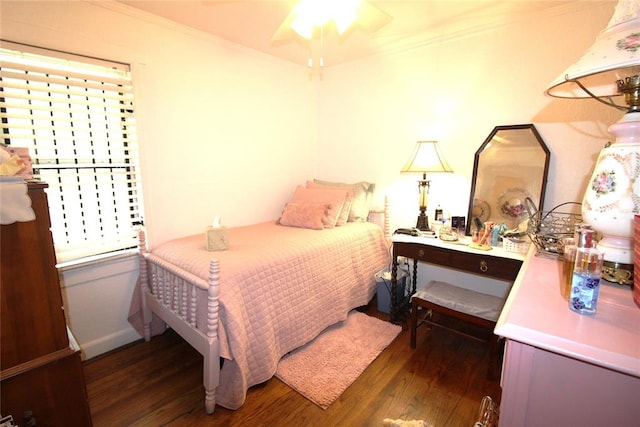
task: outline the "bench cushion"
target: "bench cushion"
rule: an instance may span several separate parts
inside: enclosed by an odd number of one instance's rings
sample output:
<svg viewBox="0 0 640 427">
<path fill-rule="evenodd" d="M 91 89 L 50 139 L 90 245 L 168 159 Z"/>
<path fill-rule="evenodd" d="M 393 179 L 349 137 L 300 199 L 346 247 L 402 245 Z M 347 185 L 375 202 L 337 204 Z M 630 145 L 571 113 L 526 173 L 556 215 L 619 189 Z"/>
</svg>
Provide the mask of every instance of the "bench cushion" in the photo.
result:
<svg viewBox="0 0 640 427">
<path fill-rule="evenodd" d="M 504 299 L 498 297 L 477 292 L 455 286 L 445 282 L 437 281 L 431 281 L 420 290 L 414 294 L 412 298 L 418 298 L 450 309 L 477 317 L 496 322 L 500 314 L 504 304 Z"/>
</svg>

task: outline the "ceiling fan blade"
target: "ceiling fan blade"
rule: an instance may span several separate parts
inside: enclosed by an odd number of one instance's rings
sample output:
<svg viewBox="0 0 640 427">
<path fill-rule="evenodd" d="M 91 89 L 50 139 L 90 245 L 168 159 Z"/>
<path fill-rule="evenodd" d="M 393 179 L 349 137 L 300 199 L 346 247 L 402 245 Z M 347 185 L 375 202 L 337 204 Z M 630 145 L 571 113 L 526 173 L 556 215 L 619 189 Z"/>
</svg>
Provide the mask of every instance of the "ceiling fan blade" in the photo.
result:
<svg viewBox="0 0 640 427">
<path fill-rule="evenodd" d="M 246 1 L 244 0 L 200 0 L 202 4 L 209 6 L 209 5 L 213 5 L 223 3 L 234 3 L 242 1 Z"/>
<path fill-rule="evenodd" d="M 294 21 L 295 17 L 292 10 L 287 16 L 283 22 L 278 28 L 272 37 L 272 42 L 282 41 L 291 39 L 294 35 L 294 31 L 291 27 L 291 23 Z"/>
<path fill-rule="evenodd" d="M 368 1 L 362 1 L 358 8 L 357 17 L 355 24 L 359 26 L 368 32 L 375 32 L 392 21 L 392 17 L 375 6 L 371 5 Z M 291 26 L 296 17 L 292 10 L 287 16 L 282 24 L 278 28 L 272 37 L 272 42 L 276 42 L 289 40 L 295 37 L 295 33 Z"/>
<path fill-rule="evenodd" d="M 371 4 L 367 1 L 363 1 L 360 5 L 358 11 L 358 17 L 356 23 L 362 28 L 368 32 L 375 32 L 392 21 L 392 17 L 377 7 Z"/>
</svg>

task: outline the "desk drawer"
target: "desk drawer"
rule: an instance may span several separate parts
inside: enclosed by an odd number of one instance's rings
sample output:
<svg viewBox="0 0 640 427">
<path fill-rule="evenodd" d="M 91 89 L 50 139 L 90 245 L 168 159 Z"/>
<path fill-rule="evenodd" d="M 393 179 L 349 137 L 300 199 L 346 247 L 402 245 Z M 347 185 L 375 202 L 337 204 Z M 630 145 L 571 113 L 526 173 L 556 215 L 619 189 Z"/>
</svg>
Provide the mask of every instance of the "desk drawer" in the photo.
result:
<svg viewBox="0 0 640 427">
<path fill-rule="evenodd" d="M 490 277 L 512 281 L 514 280 L 518 273 L 522 263 L 521 261 L 506 258 L 494 257 L 483 255 L 458 252 L 451 255 L 453 264 L 451 267 L 461 269 L 473 273 Z"/>
<path fill-rule="evenodd" d="M 448 266 L 452 266 L 452 251 L 418 244 L 405 243 L 401 244 L 396 243 L 394 246 L 394 252 L 399 256 L 404 256 L 419 261 Z"/>
</svg>

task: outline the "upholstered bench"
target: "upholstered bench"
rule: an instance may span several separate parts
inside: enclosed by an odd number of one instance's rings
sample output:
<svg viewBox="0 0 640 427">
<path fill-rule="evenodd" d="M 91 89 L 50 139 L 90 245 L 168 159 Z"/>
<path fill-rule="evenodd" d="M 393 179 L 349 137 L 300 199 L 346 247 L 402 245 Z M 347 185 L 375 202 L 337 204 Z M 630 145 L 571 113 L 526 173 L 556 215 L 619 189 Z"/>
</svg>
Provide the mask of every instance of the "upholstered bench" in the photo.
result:
<svg viewBox="0 0 640 427">
<path fill-rule="evenodd" d="M 416 330 L 421 324 L 425 323 L 435 327 L 439 327 L 472 339 L 489 343 L 489 366 L 487 376 L 491 379 L 497 379 L 500 365 L 498 351 L 498 337 L 493 334 L 496 323 L 504 304 L 504 299 L 455 286 L 441 281 L 430 281 L 426 286 L 412 296 L 411 328 L 411 348 L 416 348 Z M 465 321 L 479 326 L 486 332 L 483 334 L 473 334 L 452 328 L 442 323 L 437 322 L 433 317 L 433 313 L 438 313 Z M 417 311 L 425 311 L 425 316 L 419 320 Z"/>
</svg>

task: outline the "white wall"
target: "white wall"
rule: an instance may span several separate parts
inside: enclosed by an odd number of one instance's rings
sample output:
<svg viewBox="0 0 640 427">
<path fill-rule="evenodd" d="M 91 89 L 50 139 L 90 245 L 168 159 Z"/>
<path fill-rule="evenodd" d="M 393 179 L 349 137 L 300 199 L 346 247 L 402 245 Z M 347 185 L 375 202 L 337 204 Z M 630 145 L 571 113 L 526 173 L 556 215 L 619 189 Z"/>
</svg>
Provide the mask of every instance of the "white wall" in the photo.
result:
<svg viewBox="0 0 640 427">
<path fill-rule="evenodd" d="M 441 34 L 434 43 L 425 39 L 394 54 L 379 55 L 325 70 L 319 91 L 318 174 L 328 179 L 358 180 L 367 179 L 376 182 L 379 196 L 389 195 L 391 214 L 391 228 L 414 226 L 418 212 L 417 176 L 399 175 L 400 170 L 418 140 L 438 140 L 454 174 L 431 174 L 428 214 L 431 219 L 438 204 L 451 215 L 467 215 L 474 154 L 496 125 L 534 123 L 551 152 L 551 159 L 544 208 L 548 209 L 567 201 L 581 201 L 598 152 L 611 137 L 606 128 L 617 121 L 623 113 L 592 100 L 559 100 L 543 95 L 547 85 L 583 54 L 605 27 L 613 13 L 615 2 L 586 2 L 563 4 L 544 14 L 506 17 L 502 25 L 491 28 L 478 21 L 478 27 L 489 29 L 472 35 Z M 418 287 L 430 279 L 443 280 L 501 297 L 508 291 L 509 283 L 484 279 L 421 263 L 418 273 Z"/>
<path fill-rule="evenodd" d="M 73 1 L 4 1 L 0 3 L 0 30 L 2 39 L 132 64 L 134 80 L 148 241 L 152 247 L 173 237 L 202 232 L 216 214 L 221 216 L 223 224 L 231 226 L 269 220 L 277 217 L 296 184 L 315 174 L 316 96 L 305 67 L 282 61 L 202 33 L 145 14 L 117 3 Z M 137 275 L 136 258 L 65 269 L 61 275 L 67 318 L 86 356 L 91 357 L 138 338 L 126 319 Z"/>
<path fill-rule="evenodd" d="M 293 189 L 293 182 L 302 182 L 315 171 L 316 107 L 314 88 L 309 82 L 305 67 L 276 59 L 206 34 L 155 17 L 115 2 L 55 1 L 5 1 L 1 2 L 2 38 L 14 41 L 132 64 L 141 155 L 144 196 L 150 244 L 154 246 L 173 237 L 202 231 L 215 214 L 221 216 L 225 225 L 238 225 L 271 219 L 277 216 Z"/>
<path fill-rule="evenodd" d="M 220 215 L 226 225 L 239 225 L 275 218 L 297 184 L 312 176 L 343 181 L 366 179 L 378 183 L 378 204 L 385 193 L 391 198 L 392 228 L 414 224 L 417 213 L 417 176 L 400 176 L 399 171 L 417 140 L 438 138 L 455 175 L 433 175 L 429 215 L 439 203 L 452 215 L 466 215 L 474 152 L 495 126 L 534 122 L 553 153 L 545 206 L 550 207 L 564 201 L 580 200 L 597 153 L 608 137 L 605 129 L 621 115 L 592 101 L 555 100 L 542 95 L 546 85 L 584 52 L 611 17 L 615 1 L 560 4 L 551 14 L 512 17 L 502 26 L 462 37 L 443 33 L 436 42 L 422 39 L 394 54 L 381 55 L 325 69 L 323 80 L 309 82 L 306 69 L 110 2 L 33 2 L 3 0 L 0 4 L 0 32 L 4 39 L 130 63 L 134 73 L 146 220 L 152 247 L 172 237 L 201 232 L 214 215 Z M 127 261 L 106 267 L 91 266 L 63 273 L 69 319 L 88 355 L 107 350 L 132 336 L 120 305 L 131 297 L 135 280 Z"/>
<path fill-rule="evenodd" d="M 545 207 L 549 208 L 566 201 L 581 201 L 596 155 L 609 137 L 605 129 L 623 114 L 592 100 L 559 100 L 544 95 L 547 85 L 583 54 L 610 19 L 616 2 L 587 2 L 559 3 L 557 7 L 543 14 L 505 17 L 503 24 L 491 27 L 478 23 L 485 31 L 472 34 L 442 34 L 433 41 L 426 39 L 407 46 L 398 53 L 380 55 L 326 69 L 319 91 L 318 173 L 326 178 L 371 179 L 391 198 L 392 228 L 414 226 L 418 211 L 417 176 L 398 174 L 418 140 L 437 139 L 455 174 L 429 175 L 432 182 L 428 215 L 433 219 L 433 210 L 439 204 L 452 215 L 466 215 L 475 152 L 496 125 L 534 123 L 551 151 L 551 160 Z"/>
<path fill-rule="evenodd" d="M 135 253 L 60 271 L 61 284 L 67 322 L 82 349 L 83 357 L 90 358 L 139 339 L 140 335 L 127 322 L 132 294 L 139 273 L 139 256 Z"/>
</svg>

